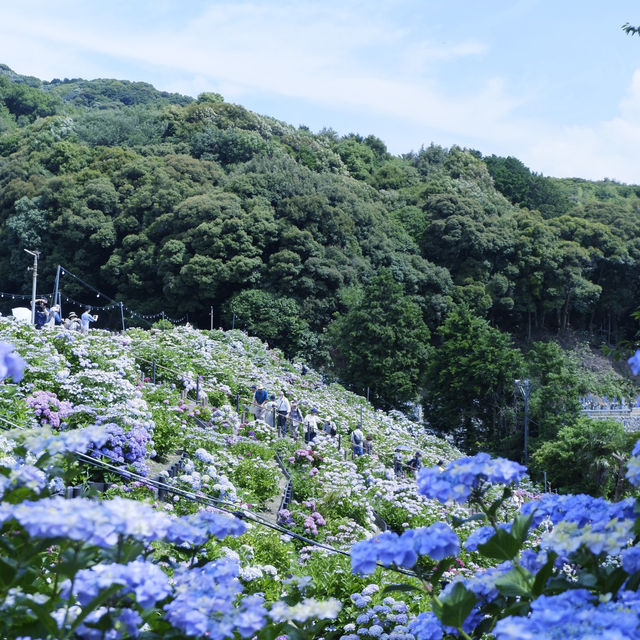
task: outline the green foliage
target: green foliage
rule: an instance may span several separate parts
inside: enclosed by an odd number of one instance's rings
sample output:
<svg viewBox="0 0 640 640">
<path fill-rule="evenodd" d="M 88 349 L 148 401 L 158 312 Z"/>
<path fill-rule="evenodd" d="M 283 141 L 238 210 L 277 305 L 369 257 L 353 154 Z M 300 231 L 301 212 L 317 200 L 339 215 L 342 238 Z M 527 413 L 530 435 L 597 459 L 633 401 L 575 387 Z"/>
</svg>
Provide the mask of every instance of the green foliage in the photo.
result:
<svg viewBox="0 0 640 640">
<path fill-rule="evenodd" d="M 428 361 L 430 332 L 423 320 L 420 308 L 404 294 L 403 286 L 395 281 L 390 271 L 384 270 L 365 288 L 361 299 L 355 302 L 344 315 L 339 315 L 331 324 L 328 334 L 338 353 L 339 370 L 352 387 L 361 391 L 369 387 L 374 403 L 387 407 L 397 406 L 415 400 L 424 380 L 424 372 Z"/>
<path fill-rule="evenodd" d="M 234 484 L 251 492 L 260 501 L 264 501 L 276 494 L 278 489 L 278 471 L 274 467 L 258 463 L 254 457 L 246 457 L 234 468 Z"/>
<path fill-rule="evenodd" d="M 528 374 L 532 381 L 532 390 L 530 406 L 532 419 L 535 426 L 532 432 L 534 447 L 537 441 L 543 442 L 554 439 L 561 426 L 574 424 L 579 417 L 581 408 L 578 399 L 578 394 L 593 390 L 581 388 L 577 368 L 558 345 L 552 342 L 538 342 L 533 344 L 526 357 Z"/>
<path fill-rule="evenodd" d="M 425 416 L 432 428 L 450 433 L 469 450 L 486 450 L 504 453 L 504 447 L 516 426 L 511 408 L 515 380 L 523 368 L 521 354 L 512 346 L 509 336 L 492 327 L 484 320 L 473 315 L 468 308 L 461 307 L 450 314 L 438 333 L 441 344 L 434 352 L 429 363 L 425 399 Z"/>
<path fill-rule="evenodd" d="M 308 324 L 302 316 L 302 309 L 298 302 L 294 299 L 259 289 L 247 289 L 233 296 L 226 305 L 227 315 L 236 314 L 236 327 L 241 327 L 251 334 L 259 336 L 273 346 L 282 349 L 288 356 L 302 355 L 307 357 L 317 341 L 314 337 Z"/>
<path fill-rule="evenodd" d="M 405 327 L 391 328 L 404 312 L 419 334 L 424 321 L 432 336 L 455 304 L 465 304 L 499 330 L 532 339 L 538 333 L 573 330 L 600 336 L 607 344 L 633 340 L 636 328 L 632 317 L 640 279 L 640 188 L 607 180 L 554 179 L 534 174 L 516 158 L 485 157 L 456 146 L 447 149 L 434 145 L 403 156 L 392 156 L 378 137 L 297 128 L 226 102 L 219 94 L 203 93 L 197 100 L 156 90 L 146 83 L 111 80 L 58 79 L 48 82 L 19 75 L 2 65 L 0 73 L 0 274 L 4 291 L 28 292 L 30 286 L 29 259 L 22 249 L 41 249 L 40 275 L 51 282 L 58 263 L 141 314 L 153 314 L 164 308 L 169 317 L 189 316 L 194 326 L 209 326 L 211 306 L 216 323 L 229 327 L 235 312 L 239 325 L 284 351 L 288 357 L 301 357 L 342 377 L 353 389 L 377 388 L 375 401 L 386 407 L 414 400 L 423 382 L 424 346 L 402 353 Z M 380 299 L 371 298 L 376 315 L 351 296 L 376 282 L 386 268 L 407 299 L 392 313 Z M 83 301 L 84 287 L 68 280 L 63 292 Z M 350 337 L 347 316 L 367 329 Z"/>
<path fill-rule="evenodd" d="M 562 426 L 555 438 L 544 442 L 532 457 L 532 470 L 540 474 L 546 470 L 548 479 L 553 488 L 562 492 L 587 493 L 597 496 L 613 497 L 616 490 L 618 481 L 624 483 L 623 477 L 626 469 L 626 454 L 632 447 L 637 438 L 637 434 L 627 433 L 621 423 L 611 419 L 592 419 L 585 417 L 577 419 L 573 424 Z"/>
<path fill-rule="evenodd" d="M 497 190 L 513 203 L 531 209 L 536 209 L 547 217 L 564 214 L 570 207 L 570 203 L 566 195 L 557 184 L 547 178 L 533 173 L 520 161 L 513 157 L 504 158 L 493 155 L 484 158 Z"/>
</svg>

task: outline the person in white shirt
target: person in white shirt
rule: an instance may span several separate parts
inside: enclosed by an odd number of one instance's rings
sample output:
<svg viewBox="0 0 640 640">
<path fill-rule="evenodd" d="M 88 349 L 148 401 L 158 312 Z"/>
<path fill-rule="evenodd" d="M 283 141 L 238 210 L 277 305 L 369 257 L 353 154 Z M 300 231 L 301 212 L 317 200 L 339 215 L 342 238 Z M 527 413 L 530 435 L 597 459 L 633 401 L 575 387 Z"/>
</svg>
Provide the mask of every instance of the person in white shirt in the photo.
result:
<svg viewBox="0 0 640 640">
<path fill-rule="evenodd" d="M 318 427 L 318 408 L 312 408 L 311 412 L 306 416 L 304 420 L 305 436 L 305 442 L 312 442 L 316 435 L 316 430 Z"/>
<path fill-rule="evenodd" d="M 284 389 L 282 389 L 276 402 L 277 422 L 278 429 L 283 438 L 286 434 L 287 428 L 287 417 L 291 409 L 291 406 Z"/>
</svg>

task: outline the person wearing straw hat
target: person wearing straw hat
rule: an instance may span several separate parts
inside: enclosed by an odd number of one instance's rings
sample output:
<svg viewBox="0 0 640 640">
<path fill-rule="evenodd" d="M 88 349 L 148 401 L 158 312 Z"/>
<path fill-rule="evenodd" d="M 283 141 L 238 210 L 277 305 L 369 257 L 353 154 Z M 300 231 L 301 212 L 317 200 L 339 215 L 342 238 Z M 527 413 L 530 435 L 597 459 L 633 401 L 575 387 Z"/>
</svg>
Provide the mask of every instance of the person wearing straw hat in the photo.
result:
<svg viewBox="0 0 640 640">
<path fill-rule="evenodd" d="M 81 316 L 81 327 L 82 333 L 88 333 L 90 327 L 90 323 L 94 322 L 98 320 L 98 315 L 91 315 L 91 307 L 87 306 L 84 312 Z"/>
<path fill-rule="evenodd" d="M 81 324 L 79 319 L 76 313 L 72 311 L 70 312 L 68 317 L 64 322 L 64 328 L 71 331 L 81 331 Z"/>
</svg>

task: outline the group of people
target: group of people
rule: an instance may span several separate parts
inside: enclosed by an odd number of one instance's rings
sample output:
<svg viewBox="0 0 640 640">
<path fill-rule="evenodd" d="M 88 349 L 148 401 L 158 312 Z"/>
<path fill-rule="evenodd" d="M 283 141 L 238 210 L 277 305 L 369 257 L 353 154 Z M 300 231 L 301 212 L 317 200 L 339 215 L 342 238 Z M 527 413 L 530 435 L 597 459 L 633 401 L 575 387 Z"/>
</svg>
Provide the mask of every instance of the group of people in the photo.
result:
<svg viewBox="0 0 640 640">
<path fill-rule="evenodd" d="M 296 439 L 299 426 L 303 421 L 303 417 L 296 400 L 289 401 L 286 395 L 286 391 L 282 388 L 277 399 L 275 394 L 269 394 L 264 387 L 264 383 L 260 383 L 252 386 L 253 394 L 250 410 L 257 419 L 262 420 L 272 427 L 277 427 L 281 435 L 286 436 L 288 425 L 291 425 L 291 434 Z"/>
<path fill-rule="evenodd" d="M 249 411 L 258 419 L 263 421 L 272 427 L 277 427 L 279 433 L 282 437 L 286 436 L 288 429 L 292 438 L 297 439 L 299 435 L 300 425 L 303 425 L 304 440 L 308 443 L 313 441 L 320 431 L 334 438 L 338 432 L 333 416 L 321 417 L 317 408 L 313 407 L 304 418 L 296 399 L 290 401 L 287 397 L 285 389 L 281 389 L 278 396 L 271 394 L 265 389 L 264 384 L 261 382 L 252 386 L 253 394 Z M 372 439 L 370 435 L 365 440 L 360 429 L 356 429 L 351 436 L 351 440 L 354 456 L 372 452 Z M 359 444 L 354 444 L 354 438 L 359 440 Z"/>
<path fill-rule="evenodd" d="M 290 433 L 294 440 L 298 438 L 300 425 L 303 424 L 304 438 L 306 443 L 312 442 L 320 430 L 333 437 L 337 435 L 337 429 L 332 416 L 321 418 L 318 409 L 313 407 L 304 418 L 296 400 L 288 400 L 285 389 L 281 389 L 277 398 L 275 394 L 269 394 L 262 382 L 252 386 L 253 394 L 251 402 L 250 411 L 256 418 L 265 422 L 272 427 L 277 427 L 280 435 L 285 437 L 290 426 Z M 403 447 L 397 447 L 394 454 L 393 467 L 396 477 L 404 477 L 406 470 L 415 476 L 423 466 L 422 455 L 420 451 L 416 451 L 410 459 L 405 461 L 403 454 Z M 370 433 L 365 437 L 360 427 L 356 427 L 350 434 L 350 443 L 354 459 L 363 455 L 371 455 L 373 451 L 373 439 Z"/>
<path fill-rule="evenodd" d="M 411 473 L 414 477 L 423 466 L 422 455 L 420 451 L 416 451 L 412 458 L 406 461 L 404 459 L 402 452 L 402 448 L 397 447 L 395 451 L 393 464 L 396 477 L 404 477 L 406 469 Z"/>
<path fill-rule="evenodd" d="M 358 427 L 352 431 L 350 438 L 350 442 L 354 459 L 359 456 L 372 454 L 373 444 L 372 436 L 369 433 L 365 438 L 362 430 Z"/>
<path fill-rule="evenodd" d="M 98 315 L 91 315 L 91 307 L 87 306 L 79 319 L 75 312 L 70 312 L 67 318 L 63 319 L 60 314 L 60 306 L 56 304 L 49 308 L 47 300 L 43 298 L 35 300 L 35 313 L 34 324 L 37 329 L 50 328 L 57 326 L 62 326 L 67 330 L 85 333 L 89 331 L 90 324 L 98 320 Z"/>
</svg>

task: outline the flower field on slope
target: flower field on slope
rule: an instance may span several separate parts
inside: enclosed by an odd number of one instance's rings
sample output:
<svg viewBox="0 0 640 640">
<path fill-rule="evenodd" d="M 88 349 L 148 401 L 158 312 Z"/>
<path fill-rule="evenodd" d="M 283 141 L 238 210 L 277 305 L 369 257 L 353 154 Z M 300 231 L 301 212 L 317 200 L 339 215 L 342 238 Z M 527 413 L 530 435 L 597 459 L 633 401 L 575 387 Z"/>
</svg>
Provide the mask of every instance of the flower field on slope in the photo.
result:
<svg viewBox="0 0 640 640">
<path fill-rule="evenodd" d="M 619 619 L 622 631 L 637 630 L 627 614 L 638 582 L 630 501 L 606 508 L 598 501 L 577 503 L 599 516 L 578 518 L 579 509 L 552 496 L 537 497 L 516 464 L 479 458 L 455 464 L 461 453 L 399 414 L 384 414 L 338 385 L 325 385 L 314 371 L 306 373 L 256 339 L 237 332 L 131 330 L 122 336 L 96 331 L 86 335 L 41 331 L 0 319 L 0 342 L 10 343 L 26 362 L 23 379 L 0 385 L 0 419 L 10 431 L 0 436 L 3 539 L 0 563 L 3 638 L 47 638 L 318 637 L 440 638 L 452 634 L 464 637 L 528 637 L 526 623 L 544 626 L 544 615 L 573 588 L 575 611 L 599 624 L 592 593 L 610 593 L 611 604 L 597 613 Z M 311 447 L 301 439 L 278 438 L 275 430 L 244 411 L 257 381 L 276 394 L 282 388 L 308 413 L 313 408 L 336 423 L 340 439 L 319 433 Z M 394 451 L 398 445 L 422 451 L 425 466 L 441 465 L 414 477 L 396 478 L 392 471 Z M 350 432 L 361 423 L 365 434 L 372 434 L 374 455 L 353 459 L 343 450 Z M 292 502 L 269 519 L 282 494 L 283 475 L 273 455 L 277 450 L 293 485 Z M 411 577 L 383 569 L 378 565 L 412 568 Z M 520 481 L 518 492 L 486 484 L 489 478 L 499 485 Z M 88 497 L 62 498 L 72 484 Z M 159 475 L 168 490 L 161 497 L 152 478 Z M 92 495 L 94 481 L 109 486 L 103 495 Z M 203 406 L 193 403 L 195 387 L 208 400 Z M 166 472 L 177 457 L 180 452 L 177 473 Z M 399 591 L 384 591 L 399 582 L 407 583 Z M 390 530 L 380 533 L 381 516 Z M 91 466 L 91 459 L 112 465 Z"/>
</svg>

